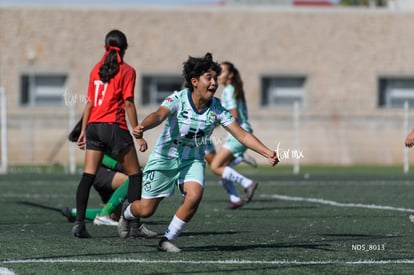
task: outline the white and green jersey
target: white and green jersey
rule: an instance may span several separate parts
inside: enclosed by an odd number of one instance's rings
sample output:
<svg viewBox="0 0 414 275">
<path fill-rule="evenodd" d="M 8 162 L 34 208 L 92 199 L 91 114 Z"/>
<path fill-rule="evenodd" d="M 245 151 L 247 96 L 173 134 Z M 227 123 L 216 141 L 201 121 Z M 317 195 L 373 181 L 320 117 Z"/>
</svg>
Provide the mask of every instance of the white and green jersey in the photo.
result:
<svg viewBox="0 0 414 275">
<path fill-rule="evenodd" d="M 248 114 L 247 107 L 246 103 L 241 101 L 237 101 L 235 97 L 235 91 L 234 87 L 230 84 L 223 89 L 223 90 L 221 98 L 222 105 L 228 110 L 236 109 L 238 113 L 238 118 L 237 122 L 239 123 L 242 128 L 249 132 L 252 132 L 252 129 L 248 121 Z"/>
<path fill-rule="evenodd" d="M 151 154 L 148 162 L 150 166 L 163 167 L 169 167 L 168 169 L 174 168 L 175 165 L 173 159 L 178 161 L 195 159 L 204 160 L 204 152 L 207 146 L 210 141 L 210 137 L 216 125 L 226 126 L 235 121 L 231 115 L 221 104 L 219 98 L 213 97 L 210 105 L 200 112 L 195 109 L 191 96 L 191 92 L 187 89 L 182 90 L 175 92 L 169 96 L 163 101 L 162 106 L 167 107 L 170 111 L 163 130 L 159 137 Z M 150 168 L 146 166 L 146 171 Z"/>
</svg>

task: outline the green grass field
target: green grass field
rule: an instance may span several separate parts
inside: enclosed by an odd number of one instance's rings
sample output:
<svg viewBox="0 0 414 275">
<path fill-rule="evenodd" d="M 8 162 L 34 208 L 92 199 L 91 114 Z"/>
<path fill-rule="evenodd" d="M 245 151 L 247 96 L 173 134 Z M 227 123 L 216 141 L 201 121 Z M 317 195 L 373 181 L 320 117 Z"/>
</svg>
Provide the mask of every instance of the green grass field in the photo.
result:
<svg viewBox="0 0 414 275">
<path fill-rule="evenodd" d="M 18 274 L 375 274 L 414 274 L 414 224 L 409 221 L 408 216 L 414 213 L 414 192 L 413 175 L 402 175 L 402 168 L 374 167 L 303 167 L 300 175 L 290 175 L 291 167 L 282 167 L 253 169 L 239 166 L 245 173 L 258 180 L 260 184 L 253 202 L 238 210 L 226 210 L 227 196 L 214 177 L 209 174 L 204 198 L 198 212 L 175 243 L 184 251 L 177 254 L 156 252 L 157 239 L 120 239 L 114 227 L 96 227 L 90 222 L 86 225 L 93 238 L 89 239 L 75 239 L 71 233 L 72 225 L 60 213 L 61 207 L 74 206 L 75 192 L 79 177 L 55 173 L 29 173 L 15 168 L 11 174 L 0 176 L 1 194 L 0 205 L 2 212 L 0 223 L 0 271 L 11 270 Z M 163 233 L 181 199 L 177 192 L 174 197 L 164 200 L 154 216 L 144 221 L 150 229 Z M 99 200 L 96 192 L 92 189 L 89 207 L 99 207 Z"/>
</svg>

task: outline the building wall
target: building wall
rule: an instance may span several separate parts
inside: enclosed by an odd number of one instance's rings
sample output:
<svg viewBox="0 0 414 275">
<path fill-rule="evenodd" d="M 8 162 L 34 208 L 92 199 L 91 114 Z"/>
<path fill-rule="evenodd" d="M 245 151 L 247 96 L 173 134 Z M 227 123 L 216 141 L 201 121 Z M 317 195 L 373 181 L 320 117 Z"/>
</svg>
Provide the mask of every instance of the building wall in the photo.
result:
<svg viewBox="0 0 414 275">
<path fill-rule="evenodd" d="M 313 9 L 278 9 L 270 7 L 226 7 L 174 8 L 132 7 L 119 9 L 61 8 L 1 7 L 0 12 L 0 86 L 4 86 L 7 96 L 8 115 L 9 159 L 11 164 L 30 163 L 68 163 L 69 155 L 66 139 L 70 106 L 74 106 L 77 120 L 81 113 L 90 70 L 103 54 L 104 35 L 111 29 L 118 28 L 127 34 L 129 46 L 124 60 L 136 68 L 138 76 L 136 89 L 139 118 L 143 118 L 157 107 L 144 107 L 140 105 L 140 75 L 146 72 L 173 73 L 181 74 L 182 64 L 189 56 L 202 56 L 209 50 L 218 61 L 231 60 L 240 70 L 245 84 L 251 121 L 256 135 L 272 148 L 296 149 L 303 152 L 302 164 L 400 164 L 403 159 L 403 145 L 405 134 L 403 127 L 403 109 L 378 109 L 378 76 L 403 76 L 414 77 L 414 13 L 377 10 Z M 65 94 L 67 105 L 52 107 L 22 107 L 20 103 L 20 74 L 29 71 L 41 72 L 62 71 L 69 74 L 68 88 Z M 268 74 L 291 75 L 307 75 L 306 94 L 300 112 L 300 125 L 295 128 L 293 109 L 264 107 L 260 105 L 260 78 Z M 154 129 L 147 134 L 148 142 L 153 145 L 160 129 Z M 148 153 L 140 155 L 143 163 L 147 159 Z M 218 130 L 216 135 L 223 139 L 224 132 Z M 83 155 L 77 152 L 77 160 L 81 163 Z M 293 163 L 291 155 L 284 163 Z M 35 60 L 28 59 L 34 52 Z"/>
</svg>

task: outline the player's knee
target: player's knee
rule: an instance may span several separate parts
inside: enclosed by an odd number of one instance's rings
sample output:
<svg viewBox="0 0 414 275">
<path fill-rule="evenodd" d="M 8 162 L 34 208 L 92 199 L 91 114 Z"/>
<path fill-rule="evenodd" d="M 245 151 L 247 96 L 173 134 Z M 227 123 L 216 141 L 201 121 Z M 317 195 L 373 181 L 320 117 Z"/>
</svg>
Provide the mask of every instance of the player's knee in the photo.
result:
<svg viewBox="0 0 414 275">
<path fill-rule="evenodd" d="M 131 211 L 134 216 L 138 216 L 142 218 L 146 218 L 150 217 L 155 213 L 157 206 L 158 205 L 152 204 L 145 204 L 141 202 L 143 201 L 135 201 L 135 202 L 131 204 Z"/>
<path fill-rule="evenodd" d="M 189 192 L 186 192 L 184 201 L 187 203 L 187 204 L 196 206 L 201 202 L 203 193 L 201 192 L 191 191 L 187 191 Z"/>
<path fill-rule="evenodd" d="M 211 171 L 215 174 L 219 176 L 220 176 L 219 169 L 220 168 L 218 164 L 213 161 L 210 166 Z"/>
</svg>

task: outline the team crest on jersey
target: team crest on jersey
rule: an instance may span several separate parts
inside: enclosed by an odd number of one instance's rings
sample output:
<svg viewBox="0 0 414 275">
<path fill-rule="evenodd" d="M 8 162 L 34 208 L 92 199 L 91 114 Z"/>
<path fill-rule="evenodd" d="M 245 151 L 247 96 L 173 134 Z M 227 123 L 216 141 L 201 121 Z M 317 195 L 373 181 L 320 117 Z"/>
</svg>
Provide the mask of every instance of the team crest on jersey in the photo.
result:
<svg viewBox="0 0 414 275">
<path fill-rule="evenodd" d="M 165 100 L 168 102 L 172 102 L 174 100 L 170 97 L 169 97 Z"/>
<path fill-rule="evenodd" d="M 217 115 L 215 114 L 217 113 L 211 112 L 209 118 L 210 123 L 214 124 L 216 120 Z"/>
<path fill-rule="evenodd" d="M 151 185 L 149 181 L 148 181 L 144 183 L 144 190 L 148 192 L 151 190 Z"/>
</svg>

